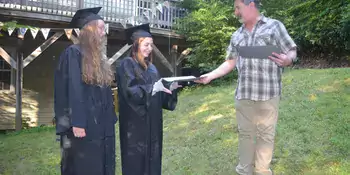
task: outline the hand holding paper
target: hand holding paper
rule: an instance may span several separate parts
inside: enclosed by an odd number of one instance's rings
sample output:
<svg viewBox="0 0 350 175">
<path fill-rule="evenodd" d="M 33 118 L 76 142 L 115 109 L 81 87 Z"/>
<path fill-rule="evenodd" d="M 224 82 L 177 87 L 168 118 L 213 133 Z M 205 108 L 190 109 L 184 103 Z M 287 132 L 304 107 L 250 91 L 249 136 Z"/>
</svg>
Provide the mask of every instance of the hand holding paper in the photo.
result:
<svg viewBox="0 0 350 175">
<path fill-rule="evenodd" d="M 286 66 L 290 65 L 292 62 L 293 61 L 286 56 L 288 55 L 282 54 L 278 54 L 274 52 L 271 54 L 274 56 L 269 56 L 269 58 L 273 61 L 279 66 L 285 67 Z"/>
<path fill-rule="evenodd" d="M 168 82 L 173 82 L 188 81 L 192 81 L 200 79 L 198 78 L 200 77 L 190 76 L 182 76 L 178 77 L 169 77 L 161 78 L 164 80 Z"/>
<path fill-rule="evenodd" d="M 174 82 L 170 85 L 170 89 L 169 87 L 170 91 L 172 91 L 180 87 L 183 87 L 177 83 L 179 82 Z"/>
<path fill-rule="evenodd" d="M 169 94 L 173 94 L 172 93 L 169 89 L 165 88 L 162 82 L 162 79 L 160 79 L 153 85 L 152 96 L 156 94 L 157 92 L 161 91 L 165 92 Z"/>
<path fill-rule="evenodd" d="M 210 73 L 206 74 L 205 74 L 199 77 L 201 78 L 199 80 L 195 80 L 194 82 L 203 84 L 207 84 L 211 82 L 212 78 L 210 75 Z"/>
</svg>

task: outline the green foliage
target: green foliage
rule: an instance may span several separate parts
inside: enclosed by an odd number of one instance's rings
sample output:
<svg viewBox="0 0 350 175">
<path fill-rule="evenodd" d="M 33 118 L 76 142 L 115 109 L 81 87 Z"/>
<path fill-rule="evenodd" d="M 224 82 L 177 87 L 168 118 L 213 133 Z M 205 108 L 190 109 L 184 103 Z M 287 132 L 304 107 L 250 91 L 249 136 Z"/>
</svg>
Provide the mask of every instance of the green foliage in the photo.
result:
<svg viewBox="0 0 350 175">
<path fill-rule="evenodd" d="M 343 9 L 342 17 L 341 22 L 340 20 L 342 26 L 342 30 L 341 32 L 344 38 L 345 42 L 345 46 L 346 50 L 350 50 L 350 18 L 350 1 L 348 0 L 347 3 L 347 5 L 345 5 L 342 7 Z"/>
<path fill-rule="evenodd" d="M 276 0 L 263 0 L 261 11 L 264 15 L 279 20 L 284 23 L 291 36 L 297 42 L 300 58 L 309 55 L 321 54 L 325 56 L 324 60 L 328 57 L 337 59 L 340 56 L 348 56 L 350 52 L 350 0 L 312 0 L 308 1 L 302 0 L 290 0 L 286 1 Z M 188 57 L 187 66 L 192 67 L 197 67 L 204 71 L 212 70 L 219 64 L 223 62 L 225 55 L 225 51 L 229 43 L 230 37 L 234 31 L 238 29 L 240 25 L 233 14 L 234 10 L 234 0 L 184 0 L 181 5 L 189 10 L 188 15 L 182 20 L 187 28 L 180 29 L 180 32 L 185 35 L 193 50 L 192 54 Z"/>
<path fill-rule="evenodd" d="M 302 50 L 314 51 L 326 53 L 336 53 L 340 54 L 350 50 L 347 46 L 350 38 L 346 31 L 346 27 L 350 20 L 348 12 L 349 12 L 349 3 L 342 0 L 335 0 L 331 1 L 327 0 L 313 0 L 311 1 L 307 1 L 293 7 L 288 10 L 287 14 L 289 14 L 292 19 L 286 23 L 291 32 L 298 43 L 302 46 Z"/>
<path fill-rule="evenodd" d="M 179 32 L 187 37 L 188 42 L 192 43 L 192 51 L 194 54 L 189 55 L 186 60 L 187 66 L 199 68 L 203 71 L 207 71 L 211 70 L 216 67 L 223 62 L 226 53 L 226 49 L 233 31 L 237 30 L 232 24 L 235 22 L 232 8 L 219 1 L 212 0 L 208 1 L 200 0 L 195 2 L 188 0 L 187 2 L 186 0 L 182 3 L 190 10 L 193 10 L 181 21 L 186 24 L 187 28 L 184 28 Z"/>
<path fill-rule="evenodd" d="M 1 22 L 0 20 L 0 30 L 1 32 L 1 30 L 6 31 L 10 28 L 26 28 L 31 29 L 35 27 L 30 27 L 32 26 L 18 24 L 17 21 L 13 21 L 15 20 L 7 22 Z M 1 33 L 0 34 L 0 36 L 2 36 Z"/>
</svg>

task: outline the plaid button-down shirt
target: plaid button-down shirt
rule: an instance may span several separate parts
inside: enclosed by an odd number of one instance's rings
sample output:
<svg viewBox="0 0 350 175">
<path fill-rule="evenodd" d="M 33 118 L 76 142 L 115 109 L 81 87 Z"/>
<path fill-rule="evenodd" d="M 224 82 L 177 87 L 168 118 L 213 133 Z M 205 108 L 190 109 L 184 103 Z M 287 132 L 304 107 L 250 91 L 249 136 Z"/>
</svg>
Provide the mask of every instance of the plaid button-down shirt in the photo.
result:
<svg viewBox="0 0 350 175">
<path fill-rule="evenodd" d="M 257 23 L 251 32 L 245 29 L 244 25 L 234 32 L 227 50 L 227 55 L 226 59 L 236 59 L 236 67 L 238 71 L 238 76 L 236 92 L 235 93 L 236 99 L 247 99 L 257 101 L 264 101 L 281 95 L 281 89 L 282 83 L 281 84 L 282 68 L 269 59 L 262 59 L 246 58 L 240 57 L 237 51 L 237 46 L 253 46 L 276 45 L 286 54 L 290 50 L 296 47 L 296 45 L 288 33 L 284 25 L 280 21 L 266 17 L 261 15 Z"/>
</svg>

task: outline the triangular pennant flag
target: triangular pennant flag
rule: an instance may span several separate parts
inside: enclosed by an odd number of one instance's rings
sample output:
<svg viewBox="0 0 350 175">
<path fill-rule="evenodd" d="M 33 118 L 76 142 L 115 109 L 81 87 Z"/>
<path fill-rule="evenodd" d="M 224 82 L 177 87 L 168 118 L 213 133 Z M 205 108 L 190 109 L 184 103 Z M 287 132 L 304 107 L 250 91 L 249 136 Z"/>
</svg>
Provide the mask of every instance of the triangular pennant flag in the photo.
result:
<svg viewBox="0 0 350 175">
<path fill-rule="evenodd" d="M 163 7 L 161 3 L 160 3 L 156 6 L 156 10 L 157 9 L 161 12 L 159 13 L 163 13 Z"/>
<path fill-rule="evenodd" d="M 121 26 L 122 25 L 125 30 L 126 28 L 126 22 L 127 24 L 126 20 L 122 20 L 121 22 Z"/>
<path fill-rule="evenodd" d="M 73 29 L 64 29 L 66 35 L 68 39 L 71 39 L 71 37 Z"/>
<path fill-rule="evenodd" d="M 105 31 L 107 35 L 109 32 L 109 24 L 107 22 L 105 25 Z"/>
<path fill-rule="evenodd" d="M 15 29 L 15 28 L 10 27 L 7 29 L 8 31 L 9 36 L 11 36 L 13 32 Z"/>
<path fill-rule="evenodd" d="M 42 33 L 45 39 L 47 39 L 48 35 L 50 31 L 50 29 L 48 28 L 41 28 L 40 30 Z"/>
<path fill-rule="evenodd" d="M 143 12 L 143 13 L 147 19 L 151 18 L 149 16 L 149 11 L 147 10 Z"/>
<path fill-rule="evenodd" d="M 31 28 L 30 30 L 33 37 L 35 39 L 39 30 L 38 28 Z"/>
<path fill-rule="evenodd" d="M 19 38 L 23 39 L 25 34 L 27 30 L 27 28 L 19 28 L 18 38 Z"/>
<path fill-rule="evenodd" d="M 157 12 L 156 14 L 157 10 L 156 8 L 153 8 L 151 12 L 152 12 L 153 17 L 157 17 L 156 16 Z"/>
<path fill-rule="evenodd" d="M 75 28 L 74 30 L 77 36 L 79 36 L 80 32 L 80 29 L 79 28 Z"/>
<path fill-rule="evenodd" d="M 170 5 L 169 1 L 166 1 L 162 4 L 169 9 Z"/>
</svg>

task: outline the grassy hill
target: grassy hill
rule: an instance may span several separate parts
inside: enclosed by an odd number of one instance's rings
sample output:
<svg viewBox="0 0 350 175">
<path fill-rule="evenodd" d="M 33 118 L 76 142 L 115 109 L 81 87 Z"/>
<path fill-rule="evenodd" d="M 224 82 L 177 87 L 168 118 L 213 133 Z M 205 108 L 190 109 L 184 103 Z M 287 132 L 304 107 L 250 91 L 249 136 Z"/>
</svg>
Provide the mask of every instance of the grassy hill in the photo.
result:
<svg viewBox="0 0 350 175">
<path fill-rule="evenodd" d="M 276 140 L 276 146 L 273 163 L 274 174 L 289 174 L 293 175 L 300 174 L 321 175 L 325 174 L 340 175 L 350 174 L 350 68 L 342 69 L 308 69 L 288 71 L 284 74 L 283 83 L 283 95 L 281 100 Z M 237 146 L 238 142 L 234 103 L 234 86 L 230 85 L 216 86 L 203 86 L 184 90 L 181 94 L 176 112 L 166 112 L 164 116 L 164 132 L 163 175 L 233 175 L 237 160 Z M 5 135 L 0 135 L 0 174 L 7 175 L 13 174 L 20 175 L 59 174 L 59 144 L 55 141 L 54 128 L 35 128 L 17 133 L 13 133 Z M 117 139 L 117 174 L 120 174 L 119 143 Z"/>
</svg>

